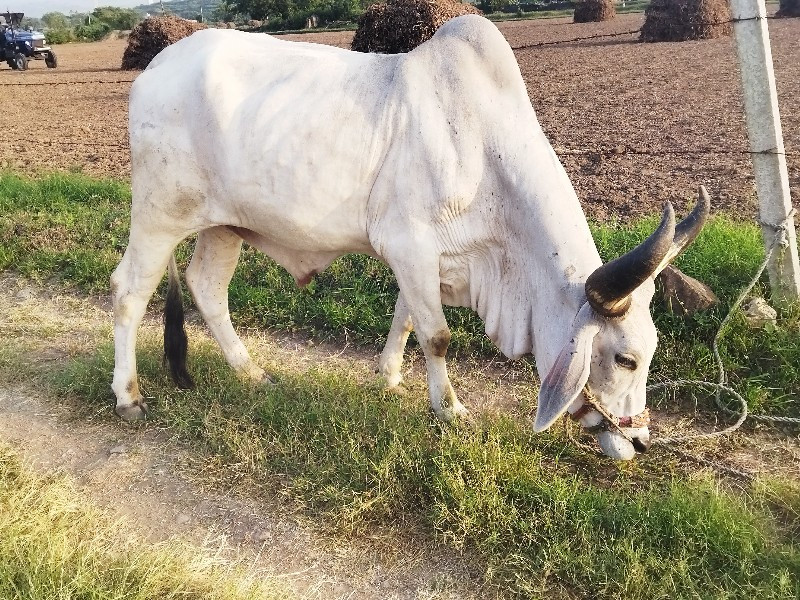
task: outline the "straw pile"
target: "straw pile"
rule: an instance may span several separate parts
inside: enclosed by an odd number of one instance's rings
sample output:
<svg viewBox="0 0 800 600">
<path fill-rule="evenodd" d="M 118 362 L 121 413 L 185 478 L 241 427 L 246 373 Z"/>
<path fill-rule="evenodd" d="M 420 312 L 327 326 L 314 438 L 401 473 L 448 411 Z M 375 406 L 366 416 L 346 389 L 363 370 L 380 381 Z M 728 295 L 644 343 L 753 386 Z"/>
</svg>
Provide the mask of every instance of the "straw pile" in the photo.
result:
<svg viewBox="0 0 800 600">
<path fill-rule="evenodd" d="M 141 70 L 146 68 L 152 60 L 161 50 L 200 29 L 206 29 L 206 25 L 169 15 L 164 15 L 147 18 L 134 27 L 128 38 L 128 44 L 123 55 L 121 68 L 127 70 Z"/>
<path fill-rule="evenodd" d="M 576 23 L 599 22 L 613 19 L 616 15 L 616 12 L 612 0 L 576 0 L 575 4 L 573 22 Z"/>
<path fill-rule="evenodd" d="M 645 12 L 645 21 L 641 30 L 640 40 L 645 42 L 680 41 L 717 38 L 731 35 L 732 31 L 730 8 L 727 0 L 653 0 Z"/>
<path fill-rule="evenodd" d="M 777 17 L 800 17 L 800 0 L 780 0 L 779 9 L 776 13 Z"/>
<path fill-rule="evenodd" d="M 431 37 L 440 26 L 454 17 L 466 14 L 482 14 L 479 10 L 469 4 L 463 4 L 456 0 L 389 0 L 385 3 L 371 5 L 359 19 L 357 29 L 351 45 L 352 50 L 363 52 L 387 53 L 387 54 L 408 52 Z"/>
</svg>

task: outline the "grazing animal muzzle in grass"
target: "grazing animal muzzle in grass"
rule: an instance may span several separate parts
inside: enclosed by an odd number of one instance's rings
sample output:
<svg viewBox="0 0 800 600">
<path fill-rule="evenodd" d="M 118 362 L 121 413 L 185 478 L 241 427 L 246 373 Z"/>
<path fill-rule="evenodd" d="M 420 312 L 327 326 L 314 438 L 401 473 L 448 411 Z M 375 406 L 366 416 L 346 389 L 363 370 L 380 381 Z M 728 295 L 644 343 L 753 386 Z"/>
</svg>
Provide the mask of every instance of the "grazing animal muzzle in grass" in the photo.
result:
<svg viewBox="0 0 800 600">
<path fill-rule="evenodd" d="M 201 31 L 165 49 L 136 80 L 129 96 L 132 202 L 129 246 L 112 277 L 115 345 L 114 389 L 119 414 L 129 420 L 146 415 L 136 376 L 135 335 L 147 304 L 180 241 L 196 232 L 198 240 L 185 277 L 193 299 L 229 364 L 246 378 L 263 381 L 265 374 L 252 360 L 231 324 L 226 293 L 244 241 L 269 255 L 303 285 L 343 253 L 363 253 L 383 260 L 392 270 L 400 287 L 394 317 L 379 368 L 389 388 L 400 384 L 404 347 L 413 328 L 425 356 L 430 405 L 438 417 L 449 421 L 467 413 L 449 381 L 445 359 L 451 336 L 441 304 L 471 307 L 484 320 L 487 335 L 510 358 L 532 353 L 543 381 L 535 427 L 543 431 L 565 411 L 579 411 L 581 390 L 597 399 L 596 407 L 579 418 L 589 428 L 607 420 L 615 426 L 597 432 L 605 453 L 627 459 L 650 442 L 646 425 L 633 428 L 616 419 L 641 415 L 648 367 L 657 341 L 649 309 L 655 275 L 696 235 L 709 208 L 706 194 L 691 217 L 676 227 L 671 206 L 655 234 L 637 249 L 603 266 L 571 182 L 539 125 L 511 48 L 492 23 L 473 14 L 450 20 L 428 41 L 406 54 L 382 55 L 356 53 L 333 47 L 276 40 L 268 35 L 216 30 Z M 166 355 L 179 385 L 190 385 L 175 276 L 171 276 L 165 324 Z"/>
</svg>

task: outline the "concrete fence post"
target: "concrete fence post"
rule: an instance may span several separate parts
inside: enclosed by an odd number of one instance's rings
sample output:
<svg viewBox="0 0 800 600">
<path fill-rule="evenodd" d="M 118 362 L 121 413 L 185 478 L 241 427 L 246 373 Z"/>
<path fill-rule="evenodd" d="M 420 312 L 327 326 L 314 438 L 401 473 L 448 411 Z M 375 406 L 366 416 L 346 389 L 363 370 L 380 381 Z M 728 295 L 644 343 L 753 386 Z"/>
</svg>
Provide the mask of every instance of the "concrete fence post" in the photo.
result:
<svg viewBox="0 0 800 600">
<path fill-rule="evenodd" d="M 759 203 L 759 211 L 763 237 L 767 250 L 772 246 L 777 232 L 773 226 L 783 224 L 786 228 L 786 247 L 776 249 L 768 268 L 773 298 L 780 301 L 796 301 L 800 296 L 800 265 L 793 217 L 788 218 L 792 209 L 786 159 L 778 106 L 774 72 L 766 18 L 765 0 L 731 0 L 730 4 L 742 82 L 749 141 Z"/>
</svg>

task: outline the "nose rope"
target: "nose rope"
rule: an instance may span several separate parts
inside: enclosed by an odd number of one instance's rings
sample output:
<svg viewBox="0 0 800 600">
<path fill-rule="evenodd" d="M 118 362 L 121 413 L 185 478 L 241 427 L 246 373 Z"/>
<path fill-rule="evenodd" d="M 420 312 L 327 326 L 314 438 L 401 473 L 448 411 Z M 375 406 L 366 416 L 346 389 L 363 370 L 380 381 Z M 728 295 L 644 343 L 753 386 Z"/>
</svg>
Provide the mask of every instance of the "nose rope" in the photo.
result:
<svg viewBox="0 0 800 600">
<path fill-rule="evenodd" d="M 649 409 L 645 408 L 644 412 L 628 417 L 616 417 L 605 408 L 591 390 L 587 383 L 581 391 L 585 402 L 576 412 L 570 415 L 575 420 L 579 420 L 589 412 L 593 410 L 600 414 L 602 418 L 601 422 L 596 425 L 584 428 L 588 433 L 595 434 L 610 428 L 614 430 L 630 443 L 634 444 L 633 440 L 622 427 L 637 428 L 648 427 L 650 420 Z"/>
</svg>

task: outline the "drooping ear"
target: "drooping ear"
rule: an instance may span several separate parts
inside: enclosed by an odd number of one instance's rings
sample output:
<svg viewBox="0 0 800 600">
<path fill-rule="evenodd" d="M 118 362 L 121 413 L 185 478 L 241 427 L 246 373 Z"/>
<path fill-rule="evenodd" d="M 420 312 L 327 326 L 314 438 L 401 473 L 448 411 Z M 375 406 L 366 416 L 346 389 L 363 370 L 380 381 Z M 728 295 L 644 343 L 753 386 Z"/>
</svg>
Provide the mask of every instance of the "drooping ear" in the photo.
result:
<svg viewBox="0 0 800 600">
<path fill-rule="evenodd" d="M 573 325 L 571 336 L 560 352 L 555 362 L 544 379 L 539 392 L 534 427 L 534 431 L 539 432 L 546 430 L 562 415 L 581 392 L 589 377 L 591 362 L 593 341 L 601 326 L 587 302 L 579 312 Z"/>
</svg>

